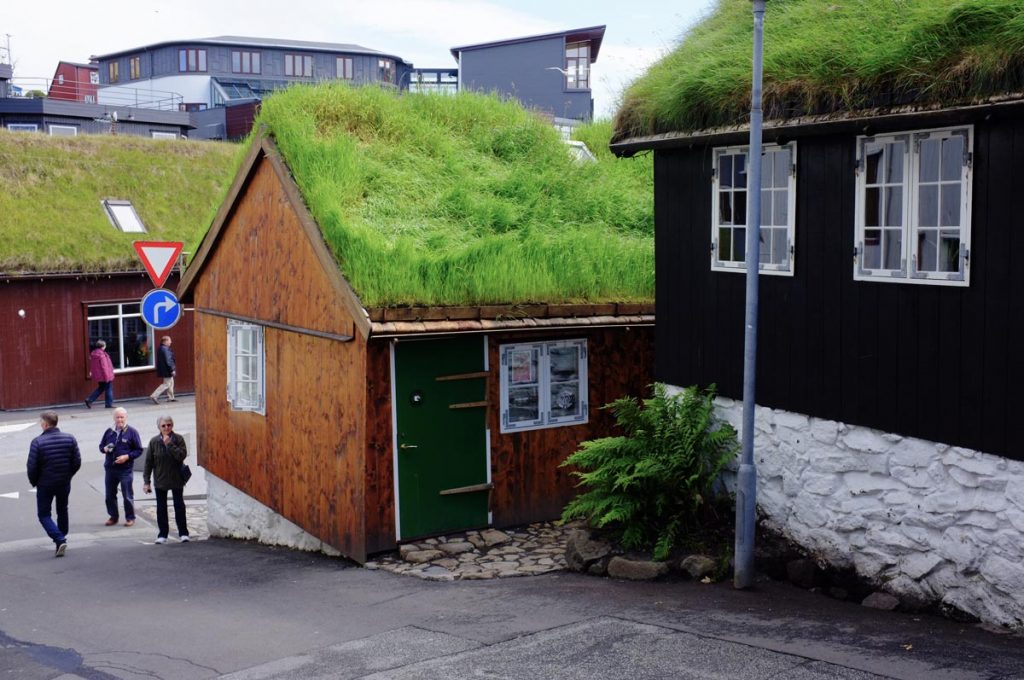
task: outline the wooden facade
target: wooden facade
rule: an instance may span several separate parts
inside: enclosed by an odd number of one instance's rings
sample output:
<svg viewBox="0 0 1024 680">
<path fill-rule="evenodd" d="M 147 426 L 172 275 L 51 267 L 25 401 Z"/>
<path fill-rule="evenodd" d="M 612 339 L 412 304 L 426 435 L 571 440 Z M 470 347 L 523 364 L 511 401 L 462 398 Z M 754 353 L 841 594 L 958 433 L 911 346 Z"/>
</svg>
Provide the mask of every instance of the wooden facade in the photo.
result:
<svg viewBox="0 0 1024 680">
<path fill-rule="evenodd" d="M 393 344 L 405 338 L 374 336 L 370 319 L 384 317 L 380 310 L 363 310 L 341 273 L 272 142 L 264 138 L 255 143 L 181 286 L 182 298 L 195 304 L 195 350 L 202 360 L 195 380 L 199 461 L 212 474 L 260 502 L 353 559 L 364 561 L 368 554 L 396 547 L 395 407 L 392 402 Z M 602 317 L 604 324 L 567 329 L 548 319 L 547 326 L 487 333 L 489 369 L 485 384 L 492 485 L 488 505 L 496 527 L 556 518 L 574 490 L 575 479 L 558 466 L 583 440 L 612 434 L 612 418 L 597 407 L 627 394 L 642 394 L 653 377 L 653 338 L 650 317 Z M 503 343 L 585 338 L 588 343 L 589 423 L 507 434 L 499 431 L 499 347 Z M 264 413 L 233 410 L 224 393 L 227 377 L 227 324 L 230 317 L 264 326 L 266 403 Z M 443 321 L 405 336 L 453 337 L 457 323 Z"/>
<path fill-rule="evenodd" d="M 0 277 L 0 376 L 0 410 L 5 410 L 67 404 L 79 404 L 96 386 L 88 376 L 89 366 L 88 306 L 114 302 L 137 302 L 154 286 L 145 273 L 100 274 Z M 157 343 L 162 335 L 171 336 L 178 365 L 175 386 L 178 392 L 191 392 L 193 388 L 192 313 L 185 313 L 181 321 L 167 332 L 156 331 Z M 161 382 L 153 367 L 115 373 L 114 400 L 147 396 Z M 170 288 L 177 284 L 178 275 L 174 274 L 165 285 Z"/>
<path fill-rule="evenodd" d="M 1014 291 L 1013 274 L 1024 254 L 1024 214 L 1015 203 L 1024 170 L 1024 118 L 1019 107 L 977 109 L 801 127 L 795 125 L 766 130 L 766 140 L 798 140 L 795 276 L 761 276 L 757 390 L 757 404 L 1022 459 L 1024 454 L 1013 435 L 1013 415 L 1024 409 L 1024 364 L 1015 346 L 1024 331 L 1024 299 Z M 970 286 L 958 287 L 853 280 L 856 135 L 926 129 L 965 123 L 974 125 Z M 742 398 L 745 277 L 741 274 L 710 271 L 713 148 L 746 142 L 736 133 L 659 148 L 655 153 L 657 318 L 657 380 L 679 385 L 717 383 L 721 395 Z"/>
</svg>

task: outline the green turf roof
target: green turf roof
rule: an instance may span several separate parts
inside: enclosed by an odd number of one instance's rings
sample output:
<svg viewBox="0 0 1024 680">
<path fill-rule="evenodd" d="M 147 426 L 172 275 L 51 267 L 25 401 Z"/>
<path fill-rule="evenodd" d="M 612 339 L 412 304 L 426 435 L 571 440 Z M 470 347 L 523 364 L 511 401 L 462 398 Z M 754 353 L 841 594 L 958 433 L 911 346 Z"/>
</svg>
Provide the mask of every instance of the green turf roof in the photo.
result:
<svg viewBox="0 0 1024 680">
<path fill-rule="evenodd" d="M 765 18 L 764 59 L 764 110 L 766 119 L 904 105 L 953 105 L 1024 90 L 1024 3 L 1020 0 L 768 0 Z M 749 120 L 753 20 L 750 0 L 720 0 L 710 14 L 684 36 L 679 44 L 627 90 L 616 119 L 615 140 L 745 123 Z"/>
<path fill-rule="evenodd" d="M 140 271 L 142 267 L 132 245 L 132 240 L 191 241 L 206 228 L 228 188 L 240 158 L 238 146 L 214 142 L 173 141 L 121 136 L 51 137 L 45 134 L 0 131 L 0 274 Z M 122 233 L 109 222 L 100 200 L 105 199 L 131 200 L 148 233 Z"/>
<path fill-rule="evenodd" d="M 582 133 L 599 154 L 599 162 L 584 165 L 573 160 L 550 123 L 512 103 L 481 95 L 401 95 L 378 88 L 338 84 L 290 88 L 265 100 L 257 125 L 264 126 L 278 145 L 313 216 L 352 287 L 367 307 L 414 304 L 439 305 L 651 301 L 654 289 L 653 234 L 653 172 L 650 158 L 617 161 L 606 150 L 611 131 L 610 123 L 592 126 Z"/>
</svg>

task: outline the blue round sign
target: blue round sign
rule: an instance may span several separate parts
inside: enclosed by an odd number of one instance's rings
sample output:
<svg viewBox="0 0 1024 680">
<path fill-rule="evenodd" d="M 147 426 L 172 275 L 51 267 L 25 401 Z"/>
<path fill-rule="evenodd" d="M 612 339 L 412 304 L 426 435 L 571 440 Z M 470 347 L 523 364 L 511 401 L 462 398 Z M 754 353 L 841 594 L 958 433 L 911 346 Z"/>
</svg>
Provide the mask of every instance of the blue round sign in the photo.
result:
<svg viewBox="0 0 1024 680">
<path fill-rule="evenodd" d="M 182 317 L 182 308 L 175 294 L 171 291 L 162 288 L 152 290 L 143 297 L 141 304 L 141 314 L 144 321 L 153 328 L 159 330 L 163 330 L 173 327 Z"/>
</svg>

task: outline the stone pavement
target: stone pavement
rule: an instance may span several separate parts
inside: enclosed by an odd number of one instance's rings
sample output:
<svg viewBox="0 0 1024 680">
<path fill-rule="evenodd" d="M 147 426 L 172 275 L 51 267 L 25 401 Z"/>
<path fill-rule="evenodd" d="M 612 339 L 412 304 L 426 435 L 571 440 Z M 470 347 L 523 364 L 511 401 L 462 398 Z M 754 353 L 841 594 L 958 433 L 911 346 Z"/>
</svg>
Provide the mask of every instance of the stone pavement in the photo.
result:
<svg viewBox="0 0 1024 680">
<path fill-rule="evenodd" d="M 364 564 L 367 569 L 378 569 L 433 581 L 476 580 L 536 575 L 565 569 L 565 548 L 567 535 L 573 526 L 542 522 L 506 532 L 490 529 L 453 534 L 402 545 L 398 553 L 390 553 Z"/>
</svg>

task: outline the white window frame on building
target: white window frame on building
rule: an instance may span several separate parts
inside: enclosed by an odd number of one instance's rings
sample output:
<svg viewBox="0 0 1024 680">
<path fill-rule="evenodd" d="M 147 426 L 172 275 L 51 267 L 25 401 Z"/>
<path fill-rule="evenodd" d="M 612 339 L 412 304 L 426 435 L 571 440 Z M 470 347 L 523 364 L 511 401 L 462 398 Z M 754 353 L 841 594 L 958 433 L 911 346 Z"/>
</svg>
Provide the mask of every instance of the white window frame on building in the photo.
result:
<svg viewBox="0 0 1024 680">
<path fill-rule="evenodd" d="M 352 57 L 336 57 L 336 77 L 339 79 L 350 80 L 354 80 L 354 63 Z"/>
<path fill-rule="evenodd" d="M 207 72 L 207 50 L 203 48 L 181 48 L 179 51 L 179 72 Z"/>
<path fill-rule="evenodd" d="M 151 130 L 151 138 L 155 139 L 172 140 L 176 140 L 180 137 L 177 133 L 164 131 Z"/>
<path fill-rule="evenodd" d="M 587 362 L 587 339 L 573 339 L 556 341 L 500 345 L 500 432 L 507 433 L 587 423 L 589 416 Z M 562 375 L 552 371 L 553 356 L 567 357 L 575 353 L 575 372 Z"/>
<path fill-rule="evenodd" d="M 126 200 L 108 199 L 102 199 L 101 202 L 105 213 L 112 224 L 116 228 L 120 231 L 127 233 L 146 233 L 146 228 L 131 202 Z"/>
<path fill-rule="evenodd" d="M 261 54 L 259 51 L 245 50 L 232 50 L 232 73 L 243 74 L 255 74 L 257 75 L 261 73 Z"/>
<path fill-rule="evenodd" d="M 291 77 L 313 77 L 313 59 L 312 55 L 296 54 L 284 54 L 285 66 L 285 75 Z"/>
<path fill-rule="evenodd" d="M 795 268 L 795 246 L 797 147 L 795 141 L 783 145 L 767 144 L 763 146 L 762 158 L 760 273 L 772 275 L 793 276 Z M 748 190 L 749 148 L 745 146 L 715 148 L 713 152 L 713 169 L 710 267 L 714 271 L 746 273 L 746 239 L 748 212 Z"/>
<path fill-rule="evenodd" d="M 89 72 L 89 80 L 90 84 L 99 84 L 99 76 L 98 71 L 94 70 Z"/>
<path fill-rule="evenodd" d="M 155 367 L 155 332 L 141 317 L 140 301 L 88 303 L 86 311 L 89 346 L 92 347 L 96 340 L 103 339 L 107 344 L 106 351 L 111 357 L 115 373 L 126 373 L 150 370 Z M 139 357 L 140 349 L 145 360 L 133 364 L 128 357 Z M 126 324 L 132 327 L 126 330 Z"/>
<path fill-rule="evenodd" d="M 134 56 L 129 58 L 129 70 L 130 74 L 129 76 L 130 80 L 140 79 L 141 75 L 141 56 Z"/>
<path fill-rule="evenodd" d="M 17 132 L 38 132 L 38 124 L 22 123 L 8 123 L 6 127 L 8 131 Z"/>
<path fill-rule="evenodd" d="M 580 41 L 578 42 L 567 42 L 565 48 L 565 90 L 589 90 L 590 56 L 591 45 L 590 41 Z"/>
<path fill-rule="evenodd" d="M 71 125 L 49 124 L 48 127 L 49 136 L 77 136 L 78 130 L 78 126 Z"/>
<path fill-rule="evenodd" d="M 854 264 L 854 279 L 860 281 L 911 283 L 967 287 L 969 283 L 973 138 L 973 125 L 925 130 L 857 137 Z"/>
<path fill-rule="evenodd" d="M 395 83 L 395 62 L 391 59 L 382 59 L 378 59 L 378 79 L 380 82 L 391 83 Z"/>
<path fill-rule="evenodd" d="M 227 399 L 233 410 L 255 412 L 265 416 L 265 360 L 264 327 L 256 324 L 229 319 L 227 325 Z"/>
</svg>

